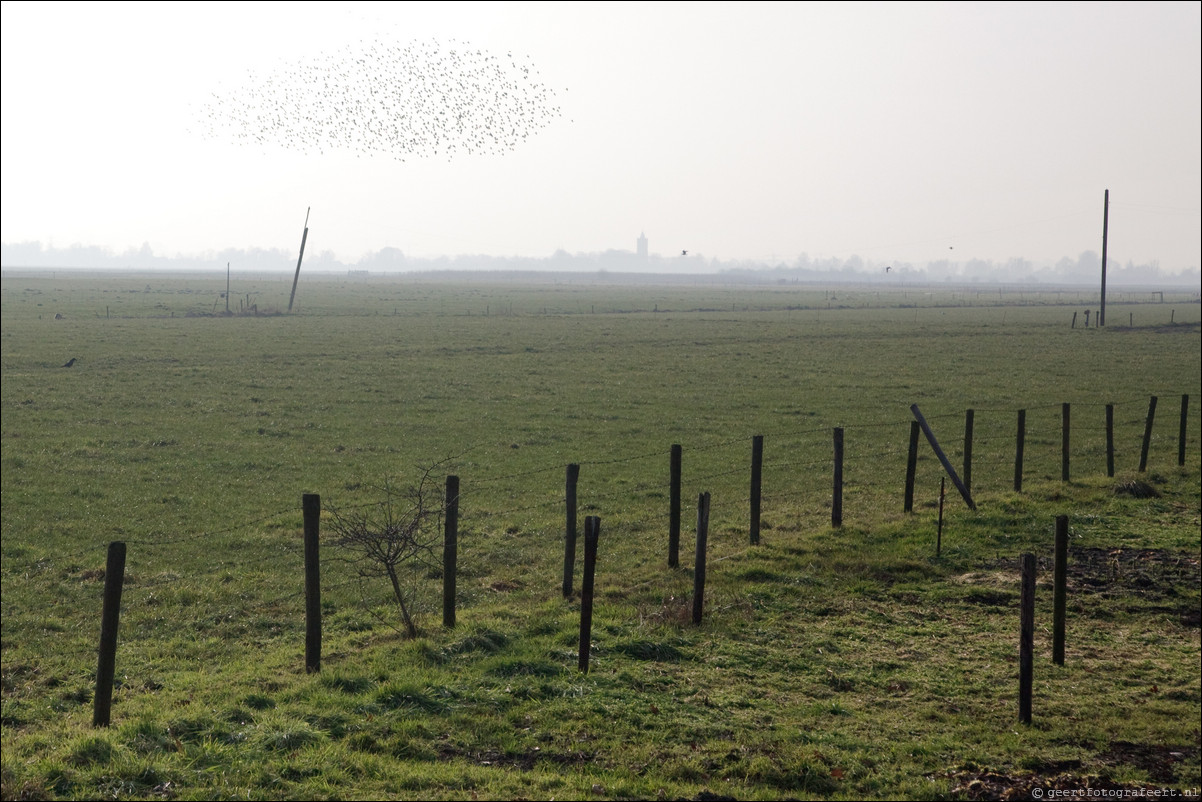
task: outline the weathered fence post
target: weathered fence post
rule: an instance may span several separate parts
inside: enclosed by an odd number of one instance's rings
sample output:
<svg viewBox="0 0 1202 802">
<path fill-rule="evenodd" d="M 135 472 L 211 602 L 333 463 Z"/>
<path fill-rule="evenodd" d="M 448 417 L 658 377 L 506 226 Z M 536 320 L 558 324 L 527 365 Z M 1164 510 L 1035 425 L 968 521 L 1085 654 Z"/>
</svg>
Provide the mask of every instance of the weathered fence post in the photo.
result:
<svg viewBox="0 0 1202 802">
<path fill-rule="evenodd" d="M 938 510 L 937 537 L 937 544 L 936 557 L 940 556 L 941 548 L 941 543 L 943 523 L 943 518 L 945 495 L 945 477 L 941 477 Z"/>
<path fill-rule="evenodd" d="M 446 629 L 454 628 L 456 624 L 457 547 L 459 500 L 459 477 L 450 475 L 446 477 L 445 492 L 444 542 L 443 561 L 443 624 Z"/>
<path fill-rule="evenodd" d="M 681 480 L 682 446 L 674 443 L 671 447 L 670 465 L 669 532 L 668 565 L 671 569 L 679 566 L 680 521 L 681 507 Z"/>
<path fill-rule="evenodd" d="M 302 501 L 305 571 L 306 624 L 305 663 L 307 672 L 320 672 L 322 634 L 321 626 L 320 575 L 319 548 L 321 503 L 319 494 L 303 494 Z"/>
<path fill-rule="evenodd" d="M 591 629 L 593 606 L 595 568 L 600 528 L 600 519 L 596 516 L 586 516 L 584 528 L 584 545 L 585 549 L 582 579 L 579 655 L 578 669 L 586 674 L 589 669 L 589 657 L 591 642 Z"/>
<path fill-rule="evenodd" d="M 844 428 L 834 428 L 833 433 L 834 459 L 833 491 L 832 498 L 831 526 L 836 528 L 841 527 L 842 521 L 843 458 L 844 452 Z"/>
<path fill-rule="evenodd" d="M 566 598 L 571 596 L 573 589 L 574 562 L 577 536 L 577 486 L 579 474 L 579 464 L 568 464 L 566 471 L 566 480 L 565 495 L 566 517 L 564 557 L 564 569 L 562 587 L 562 594 Z"/>
<path fill-rule="evenodd" d="M 1021 492 L 1023 480 L 1023 469 L 1025 438 L 1025 424 L 1026 410 L 1018 410 L 1017 417 L 1016 454 L 1015 458 L 1014 479 L 1014 492 Z"/>
<path fill-rule="evenodd" d="M 93 727 L 108 727 L 111 722 L 111 705 L 115 671 L 115 658 L 126 553 L 125 542 L 111 542 L 108 547 L 105 574 L 105 583 L 103 593 L 101 630 L 99 646 L 93 721 Z"/>
<path fill-rule="evenodd" d="M 963 479 L 965 487 L 971 492 L 972 457 L 973 445 L 973 432 L 975 411 L 972 409 L 967 409 L 965 417 L 964 448 L 963 455 Z"/>
<path fill-rule="evenodd" d="M 916 475 L 916 468 L 918 447 L 920 428 L 917 421 L 911 421 L 904 496 L 904 512 L 912 514 L 913 508 L 914 490 Z"/>
<path fill-rule="evenodd" d="M 1107 404 L 1105 416 L 1106 446 L 1107 472 L 1108 477 L 1114 477 L 1114 404 Z"/>
<path fill-rule="evenodd" d="M 1181 398 L 1179 433 L 1178 466 L 1185 466 L 1187 426 L 1187 414 L 1189 397 L 1188 394 L 1183 394 Z"/>
<path fill-rule="evenodd" d="M 929 443 L 947 474 L 951 479 L 967 505 L 971 510 L 976 511 L 976 506 L 971 495 L 940 446 L 932 430 L 920 411 L 917 404 L 912 404 L 910 408 L 913 415 L 919 424 Z"/>
<path fill-rule="evenodd" d="M 1056 517 L 1054 556 L 1053 629 L 1053 662 L 1057 665 L 1064 666 L 1065 636 L 1067 555 L 1068 543 L 1068 515 L 1061 515 Z"/>
<path fill-rule="evenodd" d="M 1065 402 L 1062 406 L 1062 481 L 1067 482 L 1070 480 L 1070 404 Z"/>
<path fill-rule="evenodd" d="M 760 541 L 761 499 L 763 444 L 763 435 L 755 435 L 752 441 L 751 479 L 750 490 L 750 545 L 758 545 Z"/>
<path fill-rule="evenodd" d="M 1146 471 L 1154 418 L 1157 404 L 1157 396 L 1151 396 L 1146 420 L 1140 460 L 1138 471 L 1142 473 Z"/>
<path fill-rule="evenodd" d="M 1034 554 L 1024 553 L 1021 559 L 1020 639 L 1019 717 L 1019 721 L 1024 724 L 1031 724 L 1033 664 L 1034 606 L 1036 571 L 1036 562 Z"/>
<path fill-rule="evenodd" d="M 699 494 L 698 503 L 694 583 L 694 593 L 692 615 L 693 624 L 700 624 L 702 620 L 706 566 L 706 555 L 710 502 L 710 492 Z"/>
</svg>

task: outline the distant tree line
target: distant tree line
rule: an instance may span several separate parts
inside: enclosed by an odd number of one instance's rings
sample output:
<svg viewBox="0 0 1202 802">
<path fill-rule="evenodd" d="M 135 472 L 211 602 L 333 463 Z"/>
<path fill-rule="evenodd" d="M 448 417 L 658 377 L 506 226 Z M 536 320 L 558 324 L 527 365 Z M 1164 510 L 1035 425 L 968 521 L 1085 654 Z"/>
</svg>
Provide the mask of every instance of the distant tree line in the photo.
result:
<svg viewBox="0 0 1202 802">
<path fill-rule="evenodd" d="M 457 271 L 535 271 L 611 273 L 641 272 L 686 274 L 731 273 L 741 279 L 774 282 L 838 280 L 925 281 L 1092 284 L 1100 279 L 1101 260 L 1097 251 L 1084 251 L 1075 258 L 1064 257 L 1052 265 L 1037 265 L 1030 260 L 1015 257 L 1003 262 L 981 259 L 932 261 L 922 265 L 898 261 L 886 262 L 866 260 L 859 256 L 812 258 L 804 253 L 789 261 L 711 259 L 698 254 L 640 256 L 633 251 L 619 250 L 571 254 L 561 249 L 544 258 L 508 257 L 475 254 L 434 257 L 413 257 L 394 247 L 386 247 L 351 262 L 340 261 L 331 250 L 306 253 L 305 267 L 312 272 L 366 271 L 373 273 Z M 0 243 L 0 265 L 7 268 L 78 268 L 150 270 L 166 269 L 201 271 L 223 269 L 228 262 L 240 271 L 293 270 L 298 253 L 290 249 L 232 248 L 198 254 L 168 256 L 156 254 L 148 243 L 119 253 L 95 246 L 75 245 L 59 248 L 35 242 Z M 1108 281 L 1117 284 L 1145 284 L 1202 285 L 1202 271 L 1195 267 L 1175 273 L 1162 269 L 1156 260 L 1143 264 L 1108 259 Z"/>
</svg>

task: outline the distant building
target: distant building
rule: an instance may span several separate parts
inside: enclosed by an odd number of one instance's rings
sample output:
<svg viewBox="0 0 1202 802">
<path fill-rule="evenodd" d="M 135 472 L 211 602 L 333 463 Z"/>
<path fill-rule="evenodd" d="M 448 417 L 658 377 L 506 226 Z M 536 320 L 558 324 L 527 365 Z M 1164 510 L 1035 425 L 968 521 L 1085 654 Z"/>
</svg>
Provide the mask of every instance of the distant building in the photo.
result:
<svg viewBox="0 0 1202 802">
<path fill-rule="evenodd" d="M 644 232 L 641 232 L 637 242 L 637 254 L 640 259 L 646 260 L 648 257 L 648 241 Z"/>
</svg>

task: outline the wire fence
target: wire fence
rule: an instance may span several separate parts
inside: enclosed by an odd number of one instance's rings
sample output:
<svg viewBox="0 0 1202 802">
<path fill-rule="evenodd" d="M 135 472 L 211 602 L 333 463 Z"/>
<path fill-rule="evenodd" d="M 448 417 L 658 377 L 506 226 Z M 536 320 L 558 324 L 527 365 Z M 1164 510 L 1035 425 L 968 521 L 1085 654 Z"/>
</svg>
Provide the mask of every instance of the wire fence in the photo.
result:
<svg viewBox="0 0 1202 802">
<path fill-rule="evenodd" d="M 836 466 L 833 428 L 807 426 L 763 435 L 759 497 L 752 495 L 752 437 L 725 437 L 681 447 L 682 469 L 676 488 L 670 470 L 671 447 L 579 463 L 576 497 L 582 511 L 606 516 L 607 548 L 633 552 L 646 561 L 665 559 L 673 496 L 681 507 L 676 517 L 685 531 L 691 529 L 692 500 L 704 493 L 713 498 L 714 533 L 726 538 L 716 562 L 747 550 L 752 505 L 777 526 L 793 521 L 815 528 L 856 521 L 858 504 L 892 506 L 900 517 L 907 470 L 921 487 L 935 487 L 945 470 L 925 445 L 915 454 L 911 447 L 911 422 L 899 415 L 897 420 L 841 427 L 842 463 Z M 171 616 L 204 615 L 216 630 L 237 620 L 248 638 L 261 631 L 299 632 L 304 625 L 306 567 L 298 505 L 204 531 L 128 539 L 121 603 L 125 640 L 152 639 Z M 1180 395 L 1179 419 L 1167 403 L 1154 420 L 1155 401 L 1133 397 L 1111 403 L 1043 404 L 1026 407 L 1021 475 L 1032 482 L 1106 475 L 1111 460 L 1119 473 L 1133 473 L 1141 463 L 1159 471 L 1199 455 L 1198 432 L 1187 432 L 1188 395 Z M 461 477 L 457 517 L 469 558 L 496 566 L 521 560 L 524 569 L 546 574 L 548 587 L 558 583 L 566 528 L 566 464 L 550 464 L 515 472 Z M 985 496 L 1015 492 L 1019 409 L 978 408 L 969 413 L 944 413 L 928 418 L 950 463 L 971 479 L 971 493 Z M 322 555 L 320 597 L 342 607 L 382 605 L 388 596 L 382 582 L 371 590 L 354 562 L 334 552 Z M 24 567 L 28 576 L 60 569 L 82 581 L 103 579 L 107 544 L 94 544 L 62 554 L 40 556 Z M 206 572 L 187 573 L 179 556 L 181 547 L 204 550 Z M 371 508 L 379 500 L 339 505 L 339 511 Z M 842 520 L 826 522 L 834 505 Z M 461 602 L 471 602 L 471 590 L 461 593 Z"/>
</svg>

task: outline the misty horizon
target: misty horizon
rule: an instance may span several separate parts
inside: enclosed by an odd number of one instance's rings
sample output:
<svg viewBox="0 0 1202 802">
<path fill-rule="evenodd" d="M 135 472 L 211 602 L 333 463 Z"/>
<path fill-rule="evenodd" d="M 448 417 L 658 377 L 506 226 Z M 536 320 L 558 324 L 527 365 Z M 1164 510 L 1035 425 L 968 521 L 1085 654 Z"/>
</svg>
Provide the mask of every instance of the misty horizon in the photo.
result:
<svg viewBox="0 0 1202 802">
<path fill-rule="evenodd" d="M 865 259 L 860 256 L 813 258 L 806 254 L 762 260 L 724 260 L 693 253 L 666 256 L 659 253 L 617 249 L 588 253 L 559 250 L 543 258 L 473 254 L 413 258 L 397 248 L 387 247 L 348 262 L 340 259 L 330 250 L 305 250 L 301 273 L 320 274 L 384 274 L 441 272 L 592 273 L 671 275 L 739 274 L 749 277 L 892 282 L 943 281 L 1092 285 L 1101 281 L 1101 257 L 1096 251 L 1084 250 L 1075 257 L 1066 256 L 1048 265 L 1018 256 L 1002 262 L 978 258 L 933 260 L 920 264 L 896 260 L 888 261 Z M 74 245 L 60 249 L 38 242 L 0 243 L 0 269 L 76 269 L 193 272 L 225 271 L 227 265 L 235 272 L 294 272 L 299 252 L 278 248 L 232 248 L 196 255 L 158 255 L 148 243 L 119 253 L 99 246 Z M 1202 272 L 1197 268 L 1175 272 L 1164 270 L 1154 261 L 1143 264 L 1107 255 L 1107 282 L 1114 285 L 1202 286 Z"/>
</svg>

